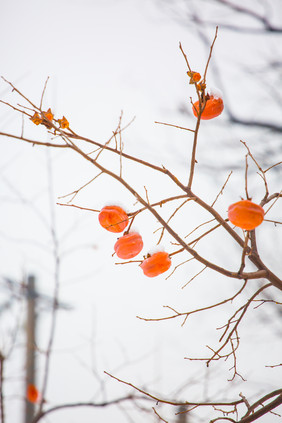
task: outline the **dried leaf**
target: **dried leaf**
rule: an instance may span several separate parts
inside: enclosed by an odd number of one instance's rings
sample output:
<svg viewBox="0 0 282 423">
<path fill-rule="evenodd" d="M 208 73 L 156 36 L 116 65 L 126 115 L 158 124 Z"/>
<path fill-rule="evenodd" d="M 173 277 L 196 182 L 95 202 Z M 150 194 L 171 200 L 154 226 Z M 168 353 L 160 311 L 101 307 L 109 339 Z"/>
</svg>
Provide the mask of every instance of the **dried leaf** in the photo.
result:
<svg viewBox="0 0 282 423">
<path fill-rule="evenodd" d="M 50 108 L 46 111 L 48 112 L 42 112 L 44 113 L 44 117 L 50 121 L 52 121 L 54 116 L 51 111 L 51 108 Z"/>
<path fill-rule="evenodd" d="M 192 84 L 199 82 L 201 80 L 201 76 L 200 73 L 192 71 L 188 71 L 187 74 L 190 78 L 190 79 L 189 83 Z"/>
<path fill-rule="evenodd" d="M 62 119 L 58 119 L 58 121 L 60 128 L 64 129 L 69 128 L 69 123 L 67 119 L 66 119 L 64 115 Z"/>
<path fill-rule="evenodd" d="M 33 123 L 37 125 L 41 124 L 43 120 L 42 119 L 36 111 L 33 116 L 30 119 Z"/>
</svg>

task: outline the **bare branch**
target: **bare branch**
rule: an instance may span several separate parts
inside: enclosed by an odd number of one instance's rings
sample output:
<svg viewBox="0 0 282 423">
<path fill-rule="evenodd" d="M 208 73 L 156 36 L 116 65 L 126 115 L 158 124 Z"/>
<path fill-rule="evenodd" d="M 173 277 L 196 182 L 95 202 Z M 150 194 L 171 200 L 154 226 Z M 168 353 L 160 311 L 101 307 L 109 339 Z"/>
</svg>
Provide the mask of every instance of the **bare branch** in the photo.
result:
<svg viewBox="0 0 282 423">
<path fill-rule="evenodd" d="M 229 401 L 209 402 L 203 402 L 173 401 L 160 398 L 155 395 L 153 395 L 138 387 L 130 383 L 116 377 L 109 373 L 105 371 L 103 372 L 108 375 L 110 377 L 136 390 L 142 394 L 159 403 L 162 403 L 174 406 L 199 406 L 197 405 L 204 406 L 232 406 L 237 405 L 242 403 L 243 401 L 242 399 L 228 402 Z"/>
<path fill-rule="evenodd" d="M 217 37 L 218 31 L 218 26 L 216 26 L 216 29 L 213 41 L 211 45 L 210 50 L 209 56 L 207 61 L 204 73 L 203 81 L 205 82 L 206 81 L 206 77 L 208 68 L 211 58 L 215 42 Z"/>
<path fill-rule="evenodd" d="M 47 84 L 49 80 L 49 76 L 48 76 L 45 82 L 41 97 L 40 104 L 40 105 L 39 109 L 41 110 L 42 108 L 43 100 L 47 85 Z"/>
<path fill-rule="evenodd" d="M 195 132 L 195 130 L 188 128 L 187 128 L 173 124 L 166 123 L 162 122 L 155 121 L 156 124 L 159 124 L 168 126 L 176 128 L 183 130 L 189 131 L 191 132 Z"/>
<path fill-rule="evenodd" d="M 143 396 L 132 395 L 129 395 L 115 399 L 107 401 L 95 403 L 96 402 L 83 402 L 69 403 L 54 406 L 45 410 L 43 410 L 38 414 L 34 418 L 31 423 L 36 423 L 46 416 L 57 411 L 63 410 L 63 409 L 88 407 L 93 408 L 101 408 L 122 403 L 122 402 L 138 400 L 142 400 L 143 401 L 147 399 Z"/>
</svg>

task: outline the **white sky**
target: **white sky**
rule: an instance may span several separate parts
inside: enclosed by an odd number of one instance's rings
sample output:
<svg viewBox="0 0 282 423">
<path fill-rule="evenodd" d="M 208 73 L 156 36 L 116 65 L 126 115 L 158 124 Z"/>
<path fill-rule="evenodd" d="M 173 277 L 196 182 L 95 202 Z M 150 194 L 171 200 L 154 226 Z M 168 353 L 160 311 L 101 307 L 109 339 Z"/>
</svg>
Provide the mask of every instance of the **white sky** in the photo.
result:
<svg viewBox="0 0 282 423">
<path fill-rule="evenodd" d="M 149 324 L 136 319 L 136 315 L 154 317 L 163 315 L 163 304 L 186 310 L 208 303 L 216 291 L 228 296 L 238 285 L 208 272 L 183 291 L 180 287 L 201 268 L 195 264 L 179 270 L 172 278 L 148 280 L 133 265 L 115 266 L 111 253 L 116 237 L 99 228 L 96 214 L 55 206 L 58 196 L 69 193 L 93 177 L 93 169 L 71 155 L 60 152 L 40 150 L 13 140 L 0 139 L 1 201 L 0 249 L 1 261 L 1 274 L 20 280 L 23 273 L 35 272 L 41 292 L 53 295 L 53 264 L 50 228 L 43 220 L 50 222 L 49 180 L 48 167 L 51 162 L 54 192 L 51 201 L 56 217 L 56 225 L 62 259 L 60 299 L 74 306 L 73 312 L 60 312 L 47 400 L 52 404 L 103 399 L 103 392 L 97 395 L 99 385 L 92 369 L 102 378 L 104 369 L 137 385 L 145 385 L 165 396 L 173 395 L 182 384 L 193 381 L 185 392 L 195 399 L 216 392 L 220 397 L 230 392 L 232 398 L 243 389 L 245 396 L 274 389 L 281 379 L 277 372 L 264 368 L 264 358 L 270 341 L 273 346 L 272 362 L 279 361 L 278 342 L 273 341 L 273 333 L 264 333 L 265 343 L 251 360 L 255 370 L 251 371 L 248 357 L 253 346 L 243 344 L 239 354 L 249 383 L 232 390 L 227 382 L 228 372 L 220 372 L 214 365 L 209 376 L 217 375 L 218 387 L 211 382 L 207 389 L 200 379 L 205 372 L 204 364 L 192 364 L 182 357 L 206 354 L 205 345 L 217 339 L 213 328 L 220 326 L 226 314 L 200 316 L 196 327 L 188 324 L 182 328 L 177 321 Z M 50 76 L 45 99 L 46 108 L 51 107 L 57 116 L 66 115 L 75 131 L 99 141 L 108 139 L 116 125 L 122 109 L 126 123 L 136 115 L 136 120 L 124 135 L 126 150 L 157 163 L 173 166 L 178 177 L 186 178 L 190 138 L 185 134 L 155 125 L 154 120 L 174 122 L 184 126 L 194 124 L 192 119 L 182 117 L 177 111 L 178 106 L 188 101 L 192 91 L 187 84 L 185 64 L 178 47 L 180 40 L 195 70 L 202 71 L 207 53 L 194 32 L 173 20 L 165 8 L 161 11 L 158 2 L 133 0 L 105 1 L 28 1 L 12 0 L 1 5 L 0 22 L 0 40 L 1 74 L 16 85 L 30 99 L 39 103 L 45 79 Z M 261 54 L 277 50 L 278 42 L 274 37 L 272 44 L 262 38 L 260 45 L 254 45 L 253 37 L 238 36 L 236 46 L 228 33 L 222 39 L 220 30 L 214 53 L 219 63 L 226 67 L 226 85 L 237 109 L 244 114 L 250 102 L 258 115 L 265 110 L 261 104 L 253 105 L 251 93 L 259 83 L 252 80 L 240 91 L 234 81 L 239 63 L 244 57 L 244 67 L 259 66 Z M 130 196 L 104 176 L 100 183 L 95 183 L 77 197 L 76 203 L 86 207 L 100 208 L 111 201 L 120 202 L 130 209 L 134 202 Z M 87 409 L 55 413 L 45 422 L 107 421 L 128 422 L 123 412 L 110 408 L 99 410 Z M 137 171 L 134 165 L 124 169 L 141 190 L 146 184 L 152 199 L 170 191 L 170 186 L 148 173 Z M 194 185 L 208 198 L 214 198 L 227 176 L 227 172 L 208 177 L 205 172 Z M 1 131 L 20 133 L 22 120 L 2 105 L 0 111 Z M 135 225 L 143 234 L 146 250 L 152 248 L 157 238 L 151 231 L 158 227 L 150 217 L 144 215 Z M 227 244 L 217 244 L 201 248 L 208 257 L 229 261 L 230 268 L 237 265 L 236 259 L 227 254 Z M 198 156 L 204 160 L 217 161 L 219 156 L 215 125 L 211 124 L 208 131 L 210 144 L 214 149 L 202 149 Z M 39 336 L 43 347 L 46 343 L 50 315 L 44 311 L 40 317 Z M 106 378 L 107 399 L 127 393 L 123 386 Z M 45 132 L 25 121 L 25 135 L 46 140 Z M 223 127 L 219 135 L 229 144 L 240 139 L 237 131 Z M 189 217 L 181 216 L 189 232 L 193 227 L 195 217 L 205 218 L 191 205 Z M 10 95 L 7 84 L 0 80 L 0 96 L 5 101 L 18 102 L 19 98 Z M 245 194 L 242 174 L 236 174 L 231 188 L 241 187 L 236 199 Z M 7 395 L 22 395 L 17 380 L 7 386 Z M 6 406 L 11 420 L 18 418 L 19 411 L 10 400 Z M 232 189 L 219 201 L 219 211 L 226 212 Z M 17 354 L 7 372 L 14 375 L 21 365 L 15 363 L 18 359 Z M 6 320 L 1 329 L 1 346 L 6 346 Z M 150 421 L 148 416 L 134 414 L 134 422 Z M 233 158 L 244 160 L 244 150 L 237 149 Z M 260 341 L 260 333 L 252 334 L 254 346 Z M 243 327 L 242 338 L 248 340 L 248 327 Z M 163 240 L 164 248 L 170 249 L 169 237 Z M 206 31 L 212 41 L 215 29 L 211 28 Z M 216 78 L 211 73 L 210 85 L 216 84 Z M 272 257 L 266 257 L 270 264 L 277 265 Z M 40 360 L 38 374 L 40 380 L 42 364 Z M 256 317 L 251 317 L 248 324 L 253 325 Z M 258 199 L 262 191 L 254 191 Z M 269 415 L 267 422 L 276 421 Z M 273 188 L 277 185 L 273 177 Z"/>
</svg>

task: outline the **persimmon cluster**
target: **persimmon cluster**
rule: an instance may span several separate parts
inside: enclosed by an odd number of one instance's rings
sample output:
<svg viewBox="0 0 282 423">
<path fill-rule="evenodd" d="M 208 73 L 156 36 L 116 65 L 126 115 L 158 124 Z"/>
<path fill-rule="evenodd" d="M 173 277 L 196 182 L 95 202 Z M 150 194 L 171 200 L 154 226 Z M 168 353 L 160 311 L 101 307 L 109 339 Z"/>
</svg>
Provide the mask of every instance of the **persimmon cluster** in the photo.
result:
<svg viewBox="0 0 282 423">
<path fill-rule="evenodd" d="M 126 229 L 129 223 L 129 218 L 126 212 L 120 207 L 116 205 L 112 205 L 103 207 L 98 216 L 99 222 L 103 228 L 114 233 L 119 233 L 123 232 L 123 235 L 118 239 L 114 245 L 114 251 L 119 258 L 125 260 L 129 260 L 137 256 L 143 250 L 143 242 L 142 237 L 139 233 L 132 231 Z M 195 85 L 199 100 L 191 104 L 193 112 L 195 117 L 205 120 L 210 120 L 220 115 L 224 108 L 224 102 L 219 94 L 206 93 L 206 89 L 205 76 L 203 79 L 200 73 L 189 70 L 187 73 L 190 78 L 189 83 Z M 264 218 L 264 211 L 262 207 L 247 199 L 235 203 L 229 206 L 228 211 L 228 218 L 231 223 L 240 228 L 247 231 L 253 230 L 263 222 Z M 171 265 L 171 257 L 166 251 L 159 251 L 153 254 L 148 254 L 141 260 L 140 266 L 145 276 L 152 277 L 157 276 L 167 271 Z M 38 125 L 42 124 L 48 128 L 52 127 L 51 122 L 56 122 L 60 128 L 65 129 L 69 128 L 69 123 L 65 116 L 61 119 L 56 120 L 50 108 L 46 111 L 35 112 L 30 119 L 34 124 Z"/>
<path fill-rule="evenodd" d="M 114 246 L 114 251 L 119 258 L 126 260 L 136 257 L 143 250 L 143 243 L 142 236 L 136 232 L 125 231 L 129 223 L 129 219 L 127 214 L 121 206 L 113 205 L 103 207 L 98 216 L 99 224 L 107 230 L 114 233 L 120 233 L 124 231 L 123 235 L 117 240 Z M 253 230 L 263 222 L 264 218 L 264 211 L 262 207 L 249 200 L 242 200 L 229 206 L 228 211 L 228 217 L 230 222 L 236 226 L 248 231 Z M 141 263 L 140 266 L 145 276 L 152 277 L 157 276 L 167 271 L 171 265 L 171 259 L 169 254 L 163 250 L 150 255 L 148 254 Z"/>
<path fill-rule="evenodd" d="M 100 225 L 107 230 L 114 233 L 119 233 L 123 232 L 130 222 L 127 214 L 120 206 L 112 205 L 114 206 L 105 206 L 100 212 L 98 217 Z M 143 241 L 141 235 L 136 232 L 124 232 L 122 236 L 117 240 L 114 246 L 115 252 L 120 259 L 130 259 L 135 257 L 143 250 Z M 151 255 L 149 253 L 147 256 L 142 262 L 140 266 L 145 276 L 152 277 L 157 276 L 167 271 L 171 265 L 171 260 L 168 253 L 163 251 L 159 251 Z"/>
</svg>

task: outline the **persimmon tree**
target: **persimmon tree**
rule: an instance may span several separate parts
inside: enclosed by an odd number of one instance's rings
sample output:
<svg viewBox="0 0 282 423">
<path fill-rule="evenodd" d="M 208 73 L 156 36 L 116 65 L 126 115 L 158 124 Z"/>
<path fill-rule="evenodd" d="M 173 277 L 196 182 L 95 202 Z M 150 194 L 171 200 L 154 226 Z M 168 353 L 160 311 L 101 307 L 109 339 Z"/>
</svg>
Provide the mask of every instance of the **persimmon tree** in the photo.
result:
<svg viewBox="0 0 282 423">
<path fill-rule="evenodd" d="M 52 113 L 52 106 L 45 110 L 43 106 L 45 86 L 42 93 L 40 104 L 36 105 L 11 82 L 5 81 L 27 104 L 22 106 L 0 101 L 30 120 L 31 124 L 44 126 L 51 137 L 48 142 L 10 133 L 0 132 L 0 135 L 10 141 L 17 140 L 34 146 L 71 151 L 94 167 L 98 173 L 89 183 L 93 182 L 101 175 L 107 175 L 118 183 L 131 194 L 136 203 L 133 207 L 123 208 L 111 202 L 101 210 L 81 206 L 74 203 L 75 196 L 88 185 L 88 183 L 71 193 L 71 200 L 57 205 L 86 210 L 98 214 L 97 223 L 113 234 L 113 244 L 109 246 L 125 266 L 134 266 L 137 272 L 143 271 L 145 277 L 160 277 L 164 273 L 168 276 L 175 274 L 180 266 L 187 266 L 193 260 L 201 264 L 202 268 L 191 280 L 208 269 L 229 279 L 237 280 L 237 290 L 232 296 L 198 308 L 181 312 L 172 307 L 166 307 L 167 314 L 156 317 L 138 317 L 144 321 L 156 321 L 179 320 L 183 326 L 190 316 L 214 310 L 241 297 L 243 292 L 248 288 L 252 289 L 252 294 L 230 317 L 223 327 L 219 343 L 214 347 L 208 347 L 209 354 L 205 357 L 188 358 L 202 362 L 208 366 L 219 361 L 231 361 L 231 373 L 230 382 L 243 377 L 238 370 L 237 356 L 240 346 L 240 328 L 247 313 L 259 298 L 260 294 L 274 288 L 277 293 L 277 299 L 271 301 L 277 308 L 282 305 L 279 299 L 282 289 L 282 278 L 269 268 L 261 257 L 256 235 L 256 227 L 274 224 L 278 226 L 282 222 L 271 220 L 270 209 L 277 208 L 282 196 L 281 192 L 269 192 L 267 175 L 282 162 L 274 163 L 267 169 L 263 169 L 245 141 L 241 141 L 245 148 L 245 188 L 237 194 L 232 204 L 226 204 L 226 215 L 217 210 L 217 199 L 223 194 L 229 179 L 229 175 L 214 201 L 210 204 L 194 190 L 197 160 L 197 151 L 202 148 L 200 140 L 200 131 L 202 120 L 216 119 L 224 110 L 224 99 L 218 94 L 208 90 L 208 70 L 217 34 L 217 29 L 211 45 L 205 68 L 200 72 L 194 70 L 181 44 L 180 51 L 183 56 L 189 83 L 195 99 L 187 100 L 195 117 L 194 129 L 169 123 L 163 124 L 186 132 L 192 143 L 187 180 L 179 180 L 173 170 L 127 153 L 122 141 L 122 135 L 129 124 L 123 125 L 121 115 L 117 126 L 108 140 L 100 142 L 77 133 L 64 115 L 57 117 Z M 154 415 L 161 421 L 167 421 L 162 415 L 158 407 L 162 404 L 180 408 L 185 413 L 195 412 L 201 408 L 210 409 L 218 415 L 210 421 L 225 421 L 246 423 L 254 421 L 271 412 L 282 404 L 282 390 L 280 386 L 251 403 L 241 392 L 231 402 L 217 397 L 207 402 L 188 397 L 185 401 L 164 398 L 161 394 L 157 395 L 115 375 L 105 372 L 111 378 L 135 391 L 136 398 L 142 398 L 152 402 Z M 165 185 L 168 181 L 174 186 L 174 194 L 151 202 L 148 188 L 142 191 L 136 187 L 136 181 L 127 179 L 124 162 L 132 162 L 141 169 L 148 169 L 152 172 L 161 176 Z M 143 250 L 142 232 L 131 231 L 132 225 L 143 212 L 148 212 L 161 226 L 160 240 L 166 234 L 171 238 L 171 251 L 158 250 L 151 254 Z M 240 250 L 236 267 L 231 269 L 218 256 L 218 261 L 210 260 L 201 253 L 197 247 L 200 242 L 212 243 L 212 238 L 220 229 Z M 195 221 L 193 230 L 187 235 L 184 228 L 176 228 L 173 223 L 176 215 L 184 210 L 192 201 L 210 217 L 205 221 Z M 264 187 L 264 196 L 254 202 L 248 188 L 248 165 L 250 161 L 255 165 Z M 39 402 L 39 410 L 32 423 L 40 421 L 43 417 L 64 407 L 64 404 L 49 409 L 44 402 L 44 394 L 47 381 L 40 396 L 35 395 Z M 105 152 L 112 154 L 116 161 L 118 171 L 102 159 Z M 162 212 L 168 204 L 173 204 L 173 211 L 167 219 Z M 132 399 L 135 395 L 131 393 L 126 397 L 118 401 Z M 252 285 L 252 281 L 260 281 L 260 286 Z M 278 368 L 282 364 L 274 364 L 273 368 Z M 268 301 L 261 298 L 261 305 Z M 117 241 L 116 234 L 122 234 Z M 241 201 L 237 201 L 241 195 Z"/>
</svg>

